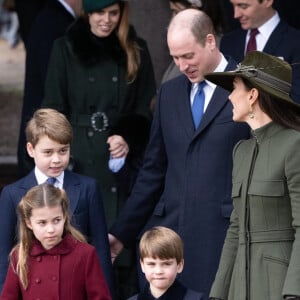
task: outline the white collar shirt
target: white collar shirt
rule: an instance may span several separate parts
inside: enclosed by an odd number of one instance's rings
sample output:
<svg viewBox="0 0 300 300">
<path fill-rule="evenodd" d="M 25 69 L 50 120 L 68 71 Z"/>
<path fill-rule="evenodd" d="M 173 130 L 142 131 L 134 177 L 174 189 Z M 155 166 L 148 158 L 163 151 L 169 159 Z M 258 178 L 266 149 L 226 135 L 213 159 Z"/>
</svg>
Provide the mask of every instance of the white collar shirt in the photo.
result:
<svg viewBox="0 0 300 300">
<path fill-rule="evenodd" d="M 205 80 L 206 84 L 203 89 L 205 97 L 204 109 L 204 113 L 205 112 L 211 99 L 213 94 L 216 87 L 217 86 L 213 83 L 207 80 Z M 221 60 L 219 64 L 214 71 L 215 72 L 222 72 L 225 70 L 228 63 L 228 62 L 222 53 L 221 54 Z M 193 100 L 198 88 L 198 83 L 193 83 L 191 88 L 190 97 L 190 101 L 191 105 L 193 104 Z"/>
<path fill-rule="evenodd" d="M 259 51 L 263 51 L 263 50 L 267 43 L 272 33 L 280 22 L 280 18 L 277 12 L 276 12 L 273 17 L 272 17 L 266 22 L 258 28 L 259 32 L 256 36 L 256 49 Z M 250 36 L 250 34 L 251 30 L 248 30 L 246 38 L 245 48 L 245 52 Z"/>
<path fill-rule="evenodd" d="M 74 11 L 70 5 L 63 0 L 56 0 L 61 3 L 70 14 L 75 18 L 76 18 L 76 15 Z"/>
<path fill-rule="evenodd" d="M 36 166 L 34 170 L 34 171 L 36 179 L 39 185 L 45 183 L 48 178 L 45 174 L 40 171 Z M 54 186 L 59 188 L 63 188 L 64 176 L 64 172 L 63 172 L 58 176 L 56 177 L 56 181 L 54 185 Z"/>
</svg>

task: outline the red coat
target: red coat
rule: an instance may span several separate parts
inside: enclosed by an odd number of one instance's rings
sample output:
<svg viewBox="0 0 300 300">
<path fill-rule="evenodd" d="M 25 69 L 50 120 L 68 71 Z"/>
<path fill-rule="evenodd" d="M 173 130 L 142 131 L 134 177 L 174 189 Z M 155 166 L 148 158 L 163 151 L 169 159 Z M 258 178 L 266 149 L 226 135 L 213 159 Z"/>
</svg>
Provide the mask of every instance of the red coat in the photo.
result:
<svg viewBox="0 0 300 300">
<path fill-rule="evenodd" d="M 112 300 L 94 247 L 86 243 L 82 243 L 76 240 L 72 236 L 67 235 L 60 244 L 49 250 L 45 250 L 39 242 L 35 242 L 32 248 L 29 258 L 29 283 L 28 288 L 24 290 L 17 275 L 10 264 L 0 299 L 3 300 L 16 300 L 20 299 L 27 300 Z"/>
</svg>

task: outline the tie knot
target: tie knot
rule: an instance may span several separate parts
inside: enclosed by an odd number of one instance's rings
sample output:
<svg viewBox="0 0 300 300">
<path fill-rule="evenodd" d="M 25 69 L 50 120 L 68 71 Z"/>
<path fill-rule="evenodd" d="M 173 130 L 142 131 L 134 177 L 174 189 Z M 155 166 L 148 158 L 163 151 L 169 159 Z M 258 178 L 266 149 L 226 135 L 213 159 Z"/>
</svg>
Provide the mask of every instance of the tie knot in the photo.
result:
<svg viewBox="0 0 300 300">
<path fill-rule="evenodd" d="M 47 184 L 54 185 L 56 181 L 56 178 L 54 177 L 49 177 L 46 181 Z"/>
<path fill-rule="evenodd" d="M 256 28 L 252 29 L 251 28 L 250 35 L 251 37 L 255 37 L 259 32 L 260 31 Z"/>
<path fill-rule="evenodd" d="M 202 90 L 206 84 L 206 81 L 204 80 L 198 83 L 198 91 Z"/>
</svg>

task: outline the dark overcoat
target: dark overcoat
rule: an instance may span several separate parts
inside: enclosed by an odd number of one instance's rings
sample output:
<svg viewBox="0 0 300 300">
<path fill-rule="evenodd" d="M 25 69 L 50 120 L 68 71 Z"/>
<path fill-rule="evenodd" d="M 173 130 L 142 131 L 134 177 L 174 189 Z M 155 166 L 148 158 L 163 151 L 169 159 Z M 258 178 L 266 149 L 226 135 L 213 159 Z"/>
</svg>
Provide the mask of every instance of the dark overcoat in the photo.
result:
<svg viewBox="0 0 300 300">
<path fill-rule="evenodd" d="M 234 208 L 231 218 L 231 223 L 225 241 L 218 271 L 211 292 L 212 297 L 228 300 L 282 300 L 287 295 L 300 296 L 300 267 L 299 262 L 300 240 L 300 156 L 299 152 L 300 142 L 300 133 L 295 130 L 286 128 L 272 122 L 262 127 L 253 131 L 253 138 L 238 144 L 234 152 L 233 181 L 232 193 Z"/>
<path fill-rule="evenodd" d="M 202 293 L 196 292 L 183 286 L 178 280 L 175 280 L 169 288 L 158 298 L 156 299 L 167 300 L 205 300 L 204 296 Z M 153 300 L 154 298 L 150 291 L 149 283 L 147 283 L 144 289 L 140 293 L 129 298 L 126 300 Z"/>
<path fill-rule="evenodd" d="M 98 38 L 92 35 L 87 24 L 80 18 L 71 28 L 66 36 L 57 40 L 54 45 L 48 69 L 43 106 L 56 109 L 67 115 L 73 127 L 74 137 L 71 147 L 71 155 L 74 161 L 74 171 L 98 179 L 101 186 L 108 225 L 114 220 L 122 204 L 122 199 L 119 194 L 115 176 L 108 168 L 109 152 L 107 142 L 113 128 L 120 118 L 127 114 L 136 113 L 150 117 L 150 102 L 156 91 L 155 86 L 154 74 L 149 53 L 145 42 L 136 36 L 132 28 L 130 34 L 140 47 L 141 63 L 136 79 L 132 82 L 128 82 L 126 75 L 126 55 L 120 46 L 116 36 L 113 32 L 108 38 Z"/>
<path fill-rule="evenodd" d="M 103 205 L 101 195 L 96 180 L 65 170 L 63 187 L 67 193 L 70 203 L 70 211 L 72 218 L 72 224 L 84 234 L 88 240 L 96 249 L 101 263 L 102 269 L 110 289 L 113 293 L 113 277 L 109 246 L 108 247 L 107 233 Z M 2 288 L 6 275 L 8 264 L 8 257 L 11 250 L 17 241 L 17 214 L 16 212 L 17 206 L 21 199 L 27 192 L 31 188 L 38 184 L 33 170 L 25 177 L 14 183 L 7 186 L 2 190 L 0 200 L 0 291 Z"/>
<path fill-rule="evenodd" d="M 2 300 L 17 299 L 29 300 L 38 299 L 53 299 L 76 300 L 112 300 L 101 269 L 95 248 L 88 244 L 77 241 L 71 235 L 67 235 L 60 243 L 51 249 L 45 250 L 39 242 L 35 241 L 28 257 L 28 266 L 29 272 L 28 279 L 29 283 L 26 291 L 21 285 L 19 279 L 15 271 L 16 265 L 16 251 L 12 263 L 9 267 L 8 273 L 0 299 Z"/>
<path fill-rule="evenodd" d="M 293 82 L 291 95 L 296 102 L 300 102 L 300 64 L 299 66 L 300 58 L 300 31 L 288 25 L 285 21 L 281 20 L 270 36 L 263 50 L 263 52 L 282 58 L 292 65 L 293 71 Z M 245 47 L 247 31 L 240 28 L 224 35 L 221 40 L 220 48 L 223 53 L 229 55 L 234 58 L 237 62 L 241 62 L 243 60 L 245 52 Z"/>
<path fill-rule="evenodd" d="M 232 152 L 234 146 L 238 141 L 249 137 L 249 127 L 232 121 L 232 106 L 227 98 L 229 93 L 217 86 L 215 91 L 197 130 L 195 131 L 191 114 L 190 95 L 191 84 L 186 76 L 182 75 L 163 84 L 160 90 L 152 126 L 149 143 L 146 150 L 144 162 L 131 195 L 127 202 L 116 223 L 111 227 L 110 232 L 120 239 L 127 246 L 135 242 L 138 236 L 151 227 L 160 225 L 168 227 L 176 231 L 183 238 L 185 255 L 185 268 L 178 278 L 188 287 L 196 291 L 208 293 L 216 271 L 232 208 L 231 192 Z M 235 69 L 236 65 L 231 59 L 227 69 Z"/>
</svg>

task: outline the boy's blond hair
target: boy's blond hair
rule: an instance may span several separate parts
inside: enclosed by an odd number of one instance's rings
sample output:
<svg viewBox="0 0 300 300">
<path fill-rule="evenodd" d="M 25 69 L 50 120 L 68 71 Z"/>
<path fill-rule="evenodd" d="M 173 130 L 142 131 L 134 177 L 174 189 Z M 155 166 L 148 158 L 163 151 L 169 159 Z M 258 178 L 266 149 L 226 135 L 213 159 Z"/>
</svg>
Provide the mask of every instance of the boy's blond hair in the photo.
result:
<svg viewBox="0 0 300 300">
<path fill-rule="evenodd" d="M 141 260 L 147 257 L 165 259 L 175 258 L 178 264 L 183 260 L 183 243 L 181 239 L 178 234 L 174 231 L 166 227 L 161 226 L 157 226 L 149 230 L 144 233 L 139 244 L 139 248 Z"/>
<path fill-rule="evenodd" d="M 27 142 L 31 143 L 34 148 L 41 138 L 46 135 L 52 140 L 60 144 L 70 144 L 72 141 L 73 134 L 71 125 L 65 116 L 61 113 L 53 109 L 44 108 L 44 109 L 37 109 L 28 123 L 25 130 Z"/>
</svg>

